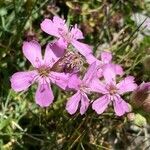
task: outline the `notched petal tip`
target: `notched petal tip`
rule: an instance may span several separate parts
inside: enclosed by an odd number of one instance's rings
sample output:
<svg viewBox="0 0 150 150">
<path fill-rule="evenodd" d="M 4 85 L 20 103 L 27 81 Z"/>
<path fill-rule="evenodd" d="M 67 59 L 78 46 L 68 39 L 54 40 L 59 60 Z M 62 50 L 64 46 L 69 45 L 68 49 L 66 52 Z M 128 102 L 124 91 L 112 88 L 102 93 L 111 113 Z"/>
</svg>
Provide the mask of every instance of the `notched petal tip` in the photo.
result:
<svg viewBox="0 0 150 150">
<path fill-rule="evenodd" d="M 41 29 L 41 30 L 50 35 L 57 37 L 59 37 L 58 28 L 58 23 L 56 23 L 53 21 L 49 19 L 44 19 L 40 25 Z"/>
<path fill-rule="evenodd" d="M 130 112 L 129 106 L 128 103 L 127 103 L 119 96 L 115 97 L 114 96 L 114 100 L 113 103 L 115 112 L 117 116 L 122 116 L 126 113 Z"/>
<path fill-rule="evenodd" d="M 118 92 L 121 94 L 123 94 L 127 92 L 130 92 L 136 89 L 137 88 L 137 84 L 135 83 L 134 78 L 133 76 L 128 76 L 125 78 L 117 84 Z"/>
</svg>

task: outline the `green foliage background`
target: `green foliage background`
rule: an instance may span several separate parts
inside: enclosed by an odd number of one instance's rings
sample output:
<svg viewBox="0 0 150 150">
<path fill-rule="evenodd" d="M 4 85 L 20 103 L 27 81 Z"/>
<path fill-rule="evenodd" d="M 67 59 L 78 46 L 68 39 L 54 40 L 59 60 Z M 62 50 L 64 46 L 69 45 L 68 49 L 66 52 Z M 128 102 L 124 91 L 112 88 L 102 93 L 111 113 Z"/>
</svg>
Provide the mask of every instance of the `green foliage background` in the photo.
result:
<svg viewBox="0 0 150 150">
<path fill-rule="evenodd" d="M 68 97 L 72 94 L 60 90 L 55 87 L 53 87 L 55 98 L 54 104 L 46 109 L 43 109 L 36 105 L 34 101 L 34 96 L 36 85 L 29 89 L 28 92 L 24 92 L 16 93 L 11 89 L 9 80 L 12 74 L 18 71 L 29 69 L 30 65 L 23 56 L 21 48 L 23 40 L 35 39 L 39 41 L 44 47 L 47 42 L 54 39 L 40 30 L 40 23 L 45 18 L 51 18 L 55 15 L 58 15 L 67 20 L 67 23 L 72 25 L 76 22 L 83 32 L 85 36 L 84 42 L 93 46 L 94 53 L 98 56 L 103 47 L 113 53 L 114 57 L 114 62 L 121 64 L 125 71 L 125 75 L 134 75 L 138 84 L 149 81 L 150 75 L 150 64 L 148 64 L 148 68 L 145 68 L 143 64 L 145 57 L 150 56 L 150 36 L 145 34 L 143 32 L 144 29 L 136 25 L 130 16 L 134 13 L 143 13 L 149 16 L 150 12 L 150 2 L 142 0 L 74 0 L 8 0 L 1 0 L 0 3 L 0 149 L 5 150 L 9 150 L 13 149 L 18 150 L 42 149 L 40 150 L 75 149 L 79 150 L 112 149 L 117 149 L 121 150 L 129 148 L 132 149 L 138 149 L 135 145 L 135 139 L 140 131 L 144 133 L 144 138 L 149 137 L 148 128 L 145 124 L 145 119 L 149 120 L 149 115 L 141 110 L 134 109 L 133 112 L 141 114 L 142 125 L 135 127 L 135 123 L 129 121 L 126 116 L 119 118 L 112 113 L 111 109 L 102 115 L 97 115 L 90 109 L 86 114 L 82 116 L 77 113 L 73 116 L 68 115 L 64 108 Z M 146 149 L 150 146 L 146 141 L 138 146 L 139 149 L 146 145 Z M 143 40 L 139 39 L 139 32 L 144 34 Z M 125 100 L 130 101 L 129 95 L 127 95 Z M 134 124 L 134 129 L 129 128 Z"/>
</svg>

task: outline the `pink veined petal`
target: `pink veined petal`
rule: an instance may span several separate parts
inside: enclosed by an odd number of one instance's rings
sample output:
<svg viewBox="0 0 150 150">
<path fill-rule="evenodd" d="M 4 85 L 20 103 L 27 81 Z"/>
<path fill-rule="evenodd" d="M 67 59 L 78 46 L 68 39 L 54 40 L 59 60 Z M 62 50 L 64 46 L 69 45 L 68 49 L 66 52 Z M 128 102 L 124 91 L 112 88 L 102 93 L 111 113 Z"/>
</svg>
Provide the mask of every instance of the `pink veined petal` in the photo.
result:
<svg viewBox="0 0 150 150">
<path fill-rule="evenodd" d="M 98 68 L 97 75 L 100 79 L 103 75 L 103 71 L 101 67 L 99 65 Z"/>
<path fill-rule="evenodd" d="M 116 75 L 123 75 L 124 71 L 123 73 L 123 70 L 121 66 L 117 64 L 113 64 L 113 65 L 115 69 Z"/>
<path fill-rule="evenodd" d="M 120 65 L 116 64 L 110 64 L 112 63 L 108 64 L 105 64 L 101 67 L 104 68 L 106 68 L 104 67 L 110 65 L 113 69 L 116 75 L 123 75 L 124 74 L 123 69 Z M 102 70 L 103 70 L 103 69 L 102 68 Z"/>
<path fill-rule="evenodd" d="M 144 82 L 140 84 L 135 90 L 135 92 L 137 92 L 144 91 L 142 92 L 150 91 L 150 82 L 145 82 L 147 83 Z"/>
<path fill-rule="evenodd" d="M 129 76 L 124 79 L 125 80 L 119 81 L 121 82 L 117 84 L 117 86 L 119 94 L 123 94 L 127 92 L 130 92 L 136 89 L 137 88 L 137 84 L 135 84 L 134 77 L 133 76 Z"/>
<path fill-rule="evenodd" d="M 68 43 L 66 41 L 65 42 L 63 38 L 60 38 L 52 44 L 50 45 L 52 46 L 50 46 L 53 52 L 56 56 L 57 57 L 59 58 L 63 56 L 65 52 L 66 47 L 67 49 Z"/>
<path fill-rule="evenodd" d="M 38 88 L 36 92 L 35 97 L 36 104 L 40 105 L 42 107 L 47 107 L 52 103 L 54 98 L 52 90 L 49 84 L 43 84 L 39 83 Z"/>
<path fill-rule="evenodd" d="M 125 113 L 130 111 L 128 104 L 129 103 L 127 103 L 118 95 L 116 96 L 114 96 L 114 100 L 113 103 L 115 112 L 117 116 L 121 116 L 125 114 Z"/>
<path fill-rule="evenodd" d="M 108 92 L 106 88 L 106 85 L 103 83 L 97 78 L 96 78 L 92 80 L 92 83 L 91 81 L 89 85 L 90 91 L 91 91 L 103 94 L 109 93 Z"/>
<path fill-rule="evenodd" d="M 38 68 L 39 66 L 40 64 L 41 66 L 42 61 L 41 48 L 40 44 L 38 42 L 34 41 L 29 41 L 31 42 L 24 42 L 23 45 L 23 52 L 25 56 L 31 63 L 34 67 Z"/>
<path fill-rule="evenodd" d="M 65 90 L 68 84 L 69 76 L 69 74 L 62 73 L 56 72 L 51 72 L 50 75 L 50 80 L 55 84 L 61 88 Z"/>
<path fill-rule="evenodd" d="M 65 31 L 68 32 L 68 28 L 66 23 L 64 22 L 67 22 L 58 16 L 54 16 L 53 19 L 54 27 L 55 25 L 58 29 L 59 30 L 60 29 Z"/>
<path fill-rule="evenodd" d="M 89 105 L 89 101 L 90 101 L 87 96 L 87 95 L 83 93 L 81 96 L 81 101 L 80 114 L 83 115 L 87 110 Z"/>
<path fill-rule="evenodd" d="M 110 102 L 110 100 L 108 96 L 106 95 L 103 96 L 94 101 L 92 105 L 92 109 L 96 111 L 97 114 L 101 114 L 107 109 L 108 105 Z"/>
<path fill-rule="evenodd" d="M 91 63 L 96 62 L 97 68 L 97 75 L 98 77 L 102 77 L 102 69 L 103 65 L 101 61 L 96 58 L 93 54 L 88 54 L 90 55 L 86 56 L 86 60 L 88 63 L 89 64 L 93 64 Z"/>
<path fill-rule="evenodd" d="M 10 78 L 11 84 L 12 89 L 16 91 L 17 92 L 25 90 L 27 90 L 30 85 L 34 83 L 34 78 L 38 75 L 36 71 L 28 71 L 24 72 L 18 72 L 12 75 L 11 80 Z"/>
<path fill-rule="evenodd" d="M 96 62 L 92 63 L 88 68 L 87 71 L 84 76 L 83 81 L 84 82 L 87 84 L 89 84 L 92 80 L 94 78 L 98 76 L 96 76 L 97 74 L 97 69 Z"/>
<path fill-rule="evenodd" d="M 82 31 L 77 28 L 77 24 L 75 24 L 75 25 L 71 30 L 71 34 L 73 37 L 73 38 L 77 40 L 78 39 L 84 39 L 83 33 L 81 32 Z"/>
<path fill-rule="evenodd" d="M 56 63 L 60 58 L 61 57 L 65 54 L 64 53 L 65 49 L 60 45 L 59 44 L 60 40 L 56 41 L 55 43 L 51 43 L 47 44 L 44 57 L 44 64 L 50 66 L 48 67 L 52 67 L 54 63 Z"/>
<path fill-rule="evenodd" d="M 86 57 L 90 54 L 92 54 L 92 48 L 88 45 L 80 42 L 76 40 L 72 40 L 71 43 L 82 55 Z"/>
<path fill-rule="evenodd" d="M 47 84 L 47 85 L 51 84 L 51 79 L 50 81 L 49 77 L 45 77 L 39 76 L 37 80 L 38 84 L 43 85 Z"/>
<path fill-rule="evenodd" d="M 66 107 L 67 112 L 72 115 L 73 114 L 77 111 L 79 105 L 80 99 L 81 101 L 81 96 L 80 92 L 75 93 L 72 97 L 71 96 L 67 102 Z"/>
<path fill-rule="evenodd" d="M 60 24 L 64 25 L 65 24 L 65 20 L 64 20 L 58 16 L 54 16 L 53 18 L 53 22 L 58 25 Z"/>
<path fill-rule="evenodd" d="M 88 54 L 90 55 L 86 56 L 86 61 L 87 59 L 88 64 L 93 64 L 91 63 L 96 62 L 96 65 L 102 65 L 102 62 L 96 58 L 93 54 Z"/>
<path fill-rule="evenodd" d="M 60 37 L 58 30 L 58 27 L 54 24 L 56 23 L 53 23 L 50 19 L 46 19 L 40 24 L 42 25 L 40 25 L 42 30 L 48 34 L 49 34 L 56 37 Z"/>
<path fill-rule="evenodd" d="M 44 57 L 44 64 L 50 67 L 54 66 L 53 65 L 59 58 L 58 59 L 51 48 L 51 43 L 50 43 L 48 44 L 47 44 Z"/>
<path fill-rule="evenodd" d="M 116 81 L 116 75 L 115 70 L 113 66 L 114 65 L 108 64 L 104 66 L 103 71 L 103 75 L 105 80 L 107 84 L 110 84 L 114 83 L 115 85 Z"/>
<path fill-rule="evenodd" d="M 81 85 L 81 81 L 77 74 L 70 74 L 68 80 L 68 87 L 69 89 L 73 89 L 78 90 L 79 88 L 80 83 Z"/>
<path fill-rule="evenodd" d="M 111 66 L 114 67 L 114 68 L 116 75 L 122 75 L 123 74 L 123 70 L 121 66 L 117 64 L 111 64 L 112 59 L 112 55 L 111 52 L 109 52 L 103 51 L 101 54 L 101 59 L 104 65 L 105 64 L 109 64 L 113 65 Z"/>
<path fill-rule="evenodd" d="M 101 61 L 105 64 L 111 63 L 112 57 L 112 56 L 111 52 L 106 51 L 102 51 L 101 54 Z"/>
</svg>

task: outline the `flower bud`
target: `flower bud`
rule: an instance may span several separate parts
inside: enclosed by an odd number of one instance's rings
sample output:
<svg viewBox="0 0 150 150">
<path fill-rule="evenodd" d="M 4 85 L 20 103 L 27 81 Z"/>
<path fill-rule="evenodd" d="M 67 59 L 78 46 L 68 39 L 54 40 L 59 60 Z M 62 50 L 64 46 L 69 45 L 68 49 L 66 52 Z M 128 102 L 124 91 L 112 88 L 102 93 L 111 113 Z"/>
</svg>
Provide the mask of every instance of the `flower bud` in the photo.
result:
<svg viewBox="0 0 150 150">
<path fill-rule="evenodd" d="M 143 83 L 139 86 L 138 86 L 136 90 L 132 93 L 131 98 L 134 105 L 139 108 L 140 107 L 144 109 L 144 110 L 149 112 L 150 110 L 150 82 L 146 83 Z"/>
<path fill-rule="evenodd" d="M 143 103 L 143 108 L 146 112 L 150 112 L 150 95 L 147 100 Z"/>
<path fill-rule="evenodd" d="M 142 127 L 146 125 L 147 123 L 146 118 L 145 120 L 145 116 L 144 118 L 141 114 L 137 114 L 135 115 L 134 124 L 140 127 Z"/>
</svg>

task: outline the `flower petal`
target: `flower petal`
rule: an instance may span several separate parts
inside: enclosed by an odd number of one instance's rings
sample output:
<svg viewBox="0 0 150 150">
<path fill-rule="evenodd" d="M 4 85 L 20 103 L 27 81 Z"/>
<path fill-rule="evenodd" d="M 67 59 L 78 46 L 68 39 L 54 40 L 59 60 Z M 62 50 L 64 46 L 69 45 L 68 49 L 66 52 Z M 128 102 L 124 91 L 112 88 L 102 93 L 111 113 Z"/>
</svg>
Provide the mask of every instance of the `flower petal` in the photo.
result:
<svg viewBox="0 0 150 150">
<path fill-rule="evenodd" d="M 101 54 L 101 61 L 105 64 L 111 63 L 112 57 L 112 56 L 111 52 L 106 51 L 102 51 Z"/>
<path fill-rule="evenodd" d="M 101 114 L 102 113 L 107 109 L 108 105 L 110 102 L 110 100 L 108 96 L 105 95 L 101 97 L 94 101 L 92 105 L 92 109 L 96 111 L 97 114 Z"/>
<path fill-rule="evenodd" d="M 82 33 L 80 29 L 77 28 L 77 24 L 75 24 L 75 25 L 71 30 L 71 34 L 73 37 L 73 38 L 77 40 L 78 39 L 84 39 L 83 33 Z"/>
<path fill-rule="evenodd" d="M 69 78 L 68 83 L 68 88 L 70 89 L 74 89 L 78 90 L 79 88 L 80 83 L 81 85 L 81 81 L 77 74 L 70 74 L 68 80 Z"/>
<path fill-rule="evenodd" d="M 30 61 L 33 66 L 37 68 L 37 66 L 38 68 L 40 64 L 41 66 L 42 61 L 41 48 L 40 44 L 38 42 L 34 41 L 29 41 L 31 42 L 24 42 L 23 45 L 23 52 L 26 58 Z"/>
<path fill-rule="evenodd" d="M 52 82 L 61 88 L 65 90 L 68 84 L 69 80 L 69 74 L 62 73 L 56 72 L 51 72 L 50 74 L 50 78 Z"/>
<path fill-rule="evenodd" d="M 88 63 L 89 64 L 93 64 L 91 63 L 96 62 L 97 68 L 97 75 L 98 77 L 102 77 L 102 69 L 103 65 L 101 61 L 96 58 L 93 54 L 88 54 L 90 55 L 86 56 L 86 60 Z"/>
<path fill-rule="evenodd" d="M 113 65 L 109 64 L 108 64 L 104 66 L 103 71 L 103 75 L 105 79 L 106 83 L 111 84 L 116 82 L 116 75 L 115 70 Z"/>
<path fill-rule="evenodd" d="M 96 58 L 93 54 L 88 54 L 90 55 L 86 56 L 86 61 L 87 59 L 88 64 L 93 64 L 91 63 L 96 62 L 97 65 L 102 65 L 102 62 Z"/>
<path fill-rule="evenodd" d="M 84 76 L 83 81 L 87 84 L 89 84 L 92 80 L 93 79 L 98 76 L 96 76 L 97 74 L 97 69 L 96 62 L 92 63 L 88 68 L 87 71 Z"/>
<path fill-rule="evenodd" d="M 72 40 L 71 44 L 84 56 L 86 57 L 87 56 L 92 53 L 92 48 L 88 45 L 80 42 L 76 40 Z"/>
<path fill-rule="evenodd" d="M 119 94 L 123 94 L 127 92 L 133 91 L 135 88 L 136 90 L 137 84 L 135 84 L 134 77 L 133 76 L 129 76 L 127 77 L 119 83 L 118 82 L 117 87 L 119 90 L 118 89 Z"/>
<path fill-rule="evenodd" d="M 108 93 L 107 88 L 106 90 L 106 85 L 103 83 L 97 78 L 96 78 L 92 80 L 89 85 L 90 91 L 96 92 L 99 93 L 104 94 Z"/>
<path fill-rule="evenodd" d="M 28 89 L 28 88 L 32 83 L 33 85 L 34 79 L 37 75 L 37 72 L 35 71 L 30 71 L 26 72 L 18 72 L 12 75 L 11 80 L 10 78 L 11 84 L 12 89 L 16 91 L 17 92 L 22 91 Z"/>
<path fill-rule="evenodd" d="M 49 34 L 53 36 L 60 37 L 59 33 L 58 32 L 58 27 L 54 24 L 56 23 L 51 22 L 53 21 L 49 19 L 45 19 L 41 24 L 42 25 L 40 25 L 42 30 L 48 34 Z"/>
<path fill-rule="evenodd" d="M 121 116 L 125 114 L 125 113 L 130 111 L 128 104 L 129 103 L 127 103 L 118 95 L 116 96 L 114 96 L 114 100 L 113 103 L 115 112 L 117 116 Z"/>
<path fill-rule="evenodd" d="M 66 43 L 62 38 L 58 38 L 60 39 L 54 42 L 54 43 L 50 45 L 50 47 L 55 55 L 60 58 L 61 57 L 64 55 L 65 51 L 65 48 L 66 50 L 68 43 L 67 45 L 67 41 Z"/>
<path fill-rule="evenodd" d="M 71 96 L 67 102 L 66 107 L 66 111 L 67 109 L 68 113 L 72 115 L 73 114 L 77 111 L 79 105 L 80 99 L 81 101 L 81 96 L 80 92 L 75 93 L 72 97 Z"/>
<path fill-rule="evenodd" d="M 114 67 L 116 75 L 123 75 L 124 71 L 123 73 L 123 69 L 120 65 L 116 64 L 112 64 Z"/>
<path fill-rule="evenodd" d="M 120 65 L 116 64 L 104 64 L 101 70 L 102 70 L 103 73 L 103 68 L 106 68 L 104 67 L 109 65 L 113 68 L 113 72 L 114 71 L 116 75 L 123 75 L 124 74 L 123 69 Z"/>
<path fill-rule="evenodd" d="M 65 47 L 64 49 L 60 42 L 60 40 L 56 41 L 55 43 L 51 43 L 47 44 L 44 57 L 44 63 L 49 66 L 52 67 L 54 63 L 56 63 L 60 58 L 61 57 L 64 55 Z"/>
<path fill-rule="evenodd" d="M 64 31 L 68 32 L 68 28 L 65 20 L 64 20 L 58 16 L 54 16 L 53 19 L 54 26 L 55 26 L 59 29 L 57 30 L 62 29 Z"/>
<path fill-rule="evenodd" d="M 38 88 L 35 95 L 36 104 L 40 105 L 42 107 L 47 107 L 52 103 L 54 98 L 53 93 L 50 86 L 48 85 L 50 84 L 43 84 L 39 83 Z"/>
<path fill-rule="evenodd" d="M 87 110 L 89 105 L 89 101 L 90 101 L 87 96 L 87 95 L 83 93 L 81 97 L 81 101 L 80 114 L 83 115 Z"/>
</svg>

